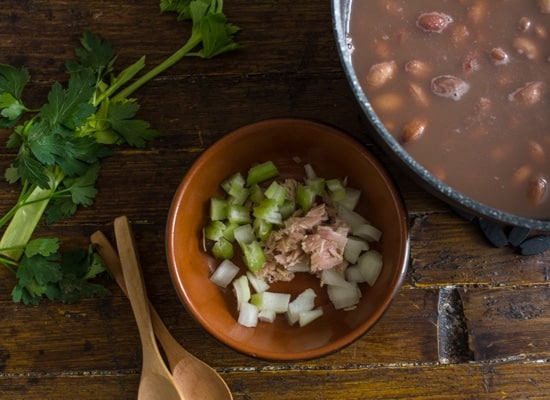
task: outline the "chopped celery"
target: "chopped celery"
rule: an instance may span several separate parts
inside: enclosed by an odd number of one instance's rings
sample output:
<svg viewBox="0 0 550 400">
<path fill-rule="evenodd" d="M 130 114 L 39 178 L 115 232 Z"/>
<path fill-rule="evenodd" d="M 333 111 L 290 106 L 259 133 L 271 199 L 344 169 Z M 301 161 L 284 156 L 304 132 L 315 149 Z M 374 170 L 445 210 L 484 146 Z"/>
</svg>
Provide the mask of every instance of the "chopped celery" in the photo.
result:
<svg viewBox="0 0 550 400">
<path fill-rule="evenodd" d="M 312 189 L 317 195 L 323 195 L 325 192 L 325 179 L 320 177 L 314 177 L 316 178 L 309 179 L 306 181 L 306 185 Z"/>
<path fill-rule="evenodd" d="M 223 237 L 227 240 L 231 242 L 234 242 L 235 240 L 234 232 L 236 228 L 240 226 L 239 224 L 235 223 L 227 223 L 226 226 L 226 228 L 223 233 Z"/>
<path fill-rule="evenodd" d="M 326 185 L 327 189 L 331 192 L 333 192 L 345 189 L 345 185 L 343 184 L 341 180 L 337 179 L 329 179 L 327 180 L 326 181 Z"/>
<path fill-rule="evenodd" d="M 218 241 L 221 237 L 222 238 L 226 229 L 226 225 L 221 221 L 212 221 L 205 227 L 204 234 L 206 239 L 214 241 Z"/>
<path fill-rule="evenodd" d="M 276 202 L 277 206 L 283 204 L 286 198 L 287 194 L 286 188 L 282 185 L 277 182 L 278 181 L 273 181 L 265 191 L 265 197 L 272 200 Z"/>
<path fill-rule="evenodd" d="M 268 161 L 263 163 L 259 164 L 253 166 L 249 169 L 246 181 L 246 185 L 249 187 L 255 184 L 265 181 L 278 175 L 279 173 L 277 168 L 272 161 Z"/>
<path fill-rule="evenodd" d="M 228 204 L 226 200 L 221 198 L 213 197 L 210 201 L 210 219 L 213 221 L 224 221 L 227 217 L 227 212 Z"/>
<path fill-rule="evenodd" d="M 228 220 L 230 223 L 243 224 L 251 223 L 252 220 L 249 209 L 246 206 L 242 205 L 233 204 L 229 204 L 227 212 L 228 216 Z"/>
<path fill-rule="evenodd" d="M 272 224 L 282 224 L 282 217 L 279 211 L 277 201 L 269 198 L 266 198 L 259 204 L 253 209 L 253 216 L 258 219 L 264 220 Z"/>
<path fill-rule="evenodd" d="M 273 230 L 273 224 L 263 219 L 255 219 L 253 223 L 254 233 L 257 238 L 261 241 L 264 242 L 269 238 L 269 236 Z"/>
<path fill-rule="evenodd" d="M 262 189 L 258 184 L 253 184 L 249 189 L 249 197 L 252 202 L 252 203 L 257 204 L 261 202 L 266 197 L 263 190 Z"/>
<path fill-rule="evenodd" d="M 305 212 L 309 211 L 312 207 L 315 201 L 316 195 L 315 191 L 310 187 L 306 185 L 300 185 L 296 190 L 296 202 L 303 211 Z"/>
<path fill-rule="evenodd" d="M 346 197 L 346 186 L 341 180 L 337 179 L 330 179 L 326 181 L 326 186 L 330 194 L 330 197 L 333 202 L 338 202 L 343 201 Z"/>
<path fill-rule="evenodd" d="M 256 240 L 249 243 L 239 243 L 244 255 L 244 260 L 245 264 L 250 271 L 255 272 L 260 270 L 266 262 L 266 258 L 262 247 L 260 243 Z"/>
<path fill-rule="evenodd" d="M 242 187 L 239 191 L 235 191 L 234 195 L 229 196 L 228 201 L 230 204 L 237 205 L 244 205 L 245 203 L 248 199 L 250 194 L 250 190 L 247 188 Z"/>
<path fill-rule="evenodd" d="M 256 238 L 254 234 L 253 228 L 251 224 L 244 224 L 246 225 L 241 225 L 235 228 L 233 232 L 235 240 L 240 244 L 245 244 L 250 243 L 255 240 L 256 240 Z"/>
<path fill-rule="evenodd" d="M 279 208 L 279 211 L 283 219 L 284 220 L 285 220 L 292 216 L 296 210 L 296 204 L 294 200 L 292 199 L 286 199 L 283 203 Z"/>
<path fill-rule="evenodd" d="M 222 236 L 219 240 L 215 242 L 211 249 L 212 253 L 216 258 L 221 259 L 230 259 L 234 257 L 234 251 L 233 244 Z"/>
<path fill-rule="evenodd" d="M 232 196 L 245 186 L 245 180 L 241 173 L 237 172 L 232 175 L 221 183 L 221 186 L 226 193 L 230 196 Z"/>
</svg>

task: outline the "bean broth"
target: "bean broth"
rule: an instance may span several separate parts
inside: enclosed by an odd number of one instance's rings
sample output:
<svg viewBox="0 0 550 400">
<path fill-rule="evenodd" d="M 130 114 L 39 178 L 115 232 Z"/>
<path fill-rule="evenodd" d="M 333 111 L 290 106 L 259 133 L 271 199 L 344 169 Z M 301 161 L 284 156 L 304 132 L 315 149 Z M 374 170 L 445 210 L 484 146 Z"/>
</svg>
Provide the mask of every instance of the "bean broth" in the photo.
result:
<svg viewBox="0 0 550 400">
<path fill-rule="evenodd" d="M 544 219 L 550 218 L 550 116 L 549 112 L 550 56 L 550 0 L 354 0 L 351 7 L 349 31 L 352 49 L 352 62 L 364 91 L 380 119 L 411 156 L 438 178 L 453 188 L 481 203 L 519 216 Z"/>
</svg>

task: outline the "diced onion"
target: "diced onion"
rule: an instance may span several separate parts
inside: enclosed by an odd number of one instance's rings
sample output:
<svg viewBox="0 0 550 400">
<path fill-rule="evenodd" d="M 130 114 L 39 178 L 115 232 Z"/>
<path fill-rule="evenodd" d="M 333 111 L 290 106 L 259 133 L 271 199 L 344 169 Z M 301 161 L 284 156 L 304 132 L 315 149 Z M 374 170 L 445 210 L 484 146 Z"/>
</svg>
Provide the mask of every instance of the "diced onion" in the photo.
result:
<svg viewBox="0 0 550 400">
<path fill-rule="evenodd" d="M 320 307 L 312 310 L 305 311 L 299 314 L 299 327 L 303 327 L 307 325 L 316 319 L 322 316 L 324 311 Z"/>
<path fill-rule="evenodd" d="M 237 301 L 237 309 L 240 310 L 243 304 L 247 303 L 250 299 L 251 295 L 248 279 L 247 279 L 246 275 L 242 275 L 235 279 L 232 284 Z"/>
<path fill-rule="evenodd" d="M 365 239 L 348 236 L 344 250 L 343 256 L 345 260 L 354 265 L 363 251 L 369 250 L 370 247 L 368 243 Z"/>
<path fill-rule="evenodd" d="M 345 272 L 346 280 L 350 282 L 362 283 L 366 281 L 358 265 L 351 265 L 347 267 Z"/>
<path fill-rule="evenodd" d="M 239 267 L 235 265 L 232 261 L 227 259 L 222 261 L 211 276 L 210 280 L 217 285 L 225 289 L 237 275 L 239 271 Z"/>
<path fill-rule="evenodd" d="M 360 190 L 354 188 L 346 187 L 344 191 L 344 195 L 343 199 L 339 200 L 338 203 L 345 208 L 349 210 L 354 210 L 358 204 L 360 199 L 361 194 Z"/>
<path fill-rule="evenodd" d="M 241 306 L 239 312 L 238 319 L 238 323 L 246 327 L 256 327 L 258 323 L 259 315 L 258 308 L 254 305 L 245 301 Z"/>
<path fill-rule="evenodd" d="M 257 306 L 261 310 L 271 310 L 277 313 L 285 313 L 288 309 L 291 295 L 287 293 L 280 293 L 264 291 L 265 292 L 254 294 L 252 298 L 253 300 L 253 304 Z"/>
<path fill-rule="evenodd" d="M 292 325 L 298 321 L 301 313 L 312 310 L 314 306 L 314 302 L 317 295 L 313 289 L 308 288 L 298 295 L 294 300 L 289 303 L 288 308 L 287 315 L 287 319 L 290 325 Z"/>
<path fill-rule="evenodd" d="M 353 234 L 369 241 L 379 241 L 381 237 L 382 233 L 379 229 L 370 224 L 366 223 L 351 228 Z"/>
<path fill-rule="evenodd" d="M 277 314 L 272 310 L 261 310 L 259 313 L 258 317 L 260 321 L 271 323 L 273 323 L 275 320 Z"/>
<path fill-rule="evenodd" d="M 383 265 L 383 261 L 382 256 L 378 251 L 374 250 L 369 250 L 362 255 L 359 259 L 357 264 L 365 280 L 370 286 L 374 285 L 380 274 Z"/>
<path fill-rule="evenodd" d="M 247 271 L 246 274 L 249 281 L 256 293 L 260 293 L 268 290 L 269 288 L 269 284 L 262 279 L 255 276 L 255 274 L 250 271 Z"/>
<path fill-rule="evenodd" d="M 327 291 L 329 298 L 335 309 L 347 309 L 351 308 L 355 306 L 359 303 L 360 297 L 360 292 L 357 287 L 357 286 L 350 283 L 349 287 L 333 286 L 327 286 Z"/>
<path fill-rule="evenodd" d="M 321 272 L 321 285 L 337 286 L 346 288 L 350 286 L 350 282 L 346 280 L 342 272 L 340 272 L 334 269 L 326 269 Z"/>
<path fill-rule="evenodd" d="M 304 170 L 306 177 L 306 179 L 313 179 L 317 177 L 317 175 L 312 165 L 310 164 L 305 164 L 304 166 Z"/>
<path fill-rule="evenodd" d="M 356 212 L 343 206 L 339 206 L 337 209 L 338 216 L 345 222 L 349 225 L 352 230 L 358 226 L 368 223 L 368 222 L 363 216 Z"/>
</svg>

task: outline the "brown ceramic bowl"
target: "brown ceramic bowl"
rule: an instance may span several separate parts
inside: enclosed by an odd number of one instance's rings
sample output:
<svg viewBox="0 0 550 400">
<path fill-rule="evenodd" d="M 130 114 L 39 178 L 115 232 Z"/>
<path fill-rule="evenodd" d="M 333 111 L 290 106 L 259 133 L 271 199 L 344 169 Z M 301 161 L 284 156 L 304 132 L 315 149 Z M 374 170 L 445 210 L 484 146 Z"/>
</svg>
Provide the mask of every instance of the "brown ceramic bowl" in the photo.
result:
<svg viewBox="0 0 550 400">
<path fill-rule="evenodd" d="M 188 171 L 175 194 L 167 222 L 166 243 L 170 274 L 177 292 L 188 311 L 211 335 L 235 350 L 254 357 L 273 360 L 303 360 L 325 355 L 340 349 L 365 334 L 382 316 L 401 285 L 407 266 L 409 250 L 407 215 L 401 198 L 391 178 L 381 165 L 365 148 L 345 134 L 333 128 L 309 121 L 292 119 L 275 119 L 248 125 L 225 136 L 202 154 Z M 320 177 L 348 177 L 349 185 L 362 190 L 362 198 L 357 210 L 384 232 L 378 247 L 384 258 L 384 265 L 380 276 L 373 287 L 362 287 L 363 297 L 354 311 L 337 311 L 331 306 L 325 291 L 319 288 L 319 280 L 308 274 L 298 274 L 294 281 L 272 285 L 270 290 L 290 293 L 294 296 L 311 286 L 318 294 L 316 305 L 323 306 L 324 316 L 302 328 L 289 325 L 282 315 L 273 323 L 260 322 L 254 329 L 238 325 L 236 303 L 231 289 L 221 289 L 208 280 L 218 262 L 202 250 L 201 231 L 207 220 L 209 198 L 221 194 L 220 183 L 231 174 L 238 171 L 245 173 L 252 164 L 269 160 L 275 162 L 283 177 L 303 178 L 303 163 L 311 163 Z M 297 156 L 302 163 L 296 163 Z"/>
</svg>

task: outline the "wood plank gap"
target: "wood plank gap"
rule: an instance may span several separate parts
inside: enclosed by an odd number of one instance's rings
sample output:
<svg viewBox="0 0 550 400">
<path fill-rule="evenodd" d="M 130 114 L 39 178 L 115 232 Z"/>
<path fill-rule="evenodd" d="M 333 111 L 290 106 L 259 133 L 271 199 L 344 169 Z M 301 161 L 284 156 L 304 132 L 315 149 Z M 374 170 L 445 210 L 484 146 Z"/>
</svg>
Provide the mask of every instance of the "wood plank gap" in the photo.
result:
<svg viewBox="0 0 550 400">
<path fill-rule="evenodd" d="M 473 353 L 469 347 L 468 329 L 462 302 L 459 291 L 453 286 L 444 287 L 439 290 L 438 307 L 438 322 L 437 326 L 438 332 L 438 353 L 439 359 L 442 364 L 446 364 L 473 361 Z"/>
</svg>

